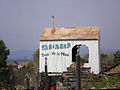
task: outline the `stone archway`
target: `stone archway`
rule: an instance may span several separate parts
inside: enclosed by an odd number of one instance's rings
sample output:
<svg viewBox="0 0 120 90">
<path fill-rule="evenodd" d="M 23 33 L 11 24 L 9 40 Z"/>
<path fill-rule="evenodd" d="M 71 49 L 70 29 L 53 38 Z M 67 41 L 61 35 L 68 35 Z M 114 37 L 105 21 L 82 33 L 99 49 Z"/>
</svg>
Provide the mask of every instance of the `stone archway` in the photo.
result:
<svg viewBox="0 0 120 90">
<path fill-rule="evenodd" d="M 81 45 L 80 50 L 81 62 L 85 63 L 89 63 L 89 48 L 85 45 Z"/>
<path fill-rule="evenodd" d="M 89 67 L 89 49 L 86 45 L 82 45 L 80 44 L 81 45 L 80 48 L 80 59 L 81 65 L 81 69 L 84 71 L 90 72 L 91 71 L 91 67 Z M 76 44 L 72 49 L 72 61 L 73 63 L 76 62 L 77 46 Z"/>
<path fill-rule="evenodd" d="M 72 49 L 72 62 L 76 62 L 76 58 L 77 50 L 77 45 L 75 45 Z"/>
<path fill-rule="evenodd" d="M 72 41 L 72 43 L 71 47 L 74 48 L 74 46 L 79 45 L 80 45 L 80 44 L 85 46 L 88 47 L 89 53 L 89 62 L 84 64 L 84 67 L 88 67 L 91 68 L 90 72 L 95 73 L 99 73 L 100 71 L 100 62 L 99 49 L 99 41 L 97 40 L 78 40 L 76 41 Z"/>
<path fill-rule="evenodd" d="M 81 58 L 85 59 L 81 62 L 85 61 L 83 62 L 87 63 L 89 62 L 89 50 L 87 46 L 85 45 L 81 45 L 80 48 L 80 52 Z M 76 60 L 77 49 L 77 45 L 75 45 L 72 49 L 72 62 L 76 62 L 76 61 L 75 58 Z"/>
</svg>

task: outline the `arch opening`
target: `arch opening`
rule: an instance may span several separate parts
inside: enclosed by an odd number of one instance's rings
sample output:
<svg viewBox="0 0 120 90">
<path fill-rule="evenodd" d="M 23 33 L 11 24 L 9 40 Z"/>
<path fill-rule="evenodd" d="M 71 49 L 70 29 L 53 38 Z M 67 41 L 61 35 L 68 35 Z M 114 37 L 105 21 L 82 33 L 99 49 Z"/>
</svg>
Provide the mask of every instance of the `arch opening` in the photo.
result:
<svg viewBox="0 0 120 90">
<path fill-rule="evenodd" d="M 85 45 L 81 45 L 80 48 L 80 59 L 81 65 L 81 69 L 84 71 L 90 72 L 91 71 L 91 67 L 89 65 L 89 48 Z M 76 62 L 77 46 L 76 44 L 72 49 L 72 62 Z"/>
<path fill-rule="evenodd" d="M 76 58 L 77 50 L 77 45 L 75 45 L 72 49 L 72 62 L 76 62 Z"/>
<path fill-rule="evenodd" d="M 81 62 L 85 63 L 89 63 L 89 50 L 87 46 L 85 45 L 81 45 L 80 50 Z"/>
<path fill-rule="evenodd" d="M 87 46 L 85 45 L 81 45 L 80 48 L 80 50 L 81 62 L 88 63 L 89 63 L 89 50 Z M 76 58 L 77 50 L 77 45 L 75 45 L 72 49 L 72 62 L 76 62 Z"/>
</svg>

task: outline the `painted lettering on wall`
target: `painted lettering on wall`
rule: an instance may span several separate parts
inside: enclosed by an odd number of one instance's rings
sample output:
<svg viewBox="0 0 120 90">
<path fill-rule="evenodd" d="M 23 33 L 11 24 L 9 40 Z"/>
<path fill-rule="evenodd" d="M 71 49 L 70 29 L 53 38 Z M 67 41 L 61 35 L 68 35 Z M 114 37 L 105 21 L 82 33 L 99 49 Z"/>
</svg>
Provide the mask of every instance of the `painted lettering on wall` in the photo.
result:
<svg viewBox="0 0 120 90">
<path fill-rule="evenodd" d="M 57 49 L 65 49 L 71 47 L 71 43 L 66 43 L 68 44 L 54 44 L 42 45 L 42 50 L 46 50 Z"/>
<path fill-rule="evenodd" d="M 41 53 L 42 57 L 47 56 L 49 56 L 49 53 Z"/>
<path fill-rule="evenodd" d="M 42 57 L 53 56 L 69 56 L 69 53 L 63 52 L 54 52 L 54 50 L 51 54 L 47 53 L 41 53 Z"/>
</svg>

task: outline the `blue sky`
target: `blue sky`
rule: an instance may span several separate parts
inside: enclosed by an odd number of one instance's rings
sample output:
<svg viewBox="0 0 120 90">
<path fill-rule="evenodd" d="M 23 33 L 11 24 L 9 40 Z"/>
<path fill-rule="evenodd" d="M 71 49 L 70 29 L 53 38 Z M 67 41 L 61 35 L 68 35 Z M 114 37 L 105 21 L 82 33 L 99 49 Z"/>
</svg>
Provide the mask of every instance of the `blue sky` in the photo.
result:
<svg viewBox="0 0 120 90">
<path fill-rule="evenodd" d="M 72 27 L 91 26 L 99 26 L 101 30 L 101 48 L 112 49 L 120 49 L 120 22 L 120 0 L 0 0 L 0 39 L 4 41 L 9 49 L 12 51 L 19 50 L 36 50 L 39 46 L 39 38 L 41 33 L 44 28 L 48 28 L 51 27 L 51 16 L 54 15 L 55 17 L 55 26 L 58 27 Z"/>
</svg>

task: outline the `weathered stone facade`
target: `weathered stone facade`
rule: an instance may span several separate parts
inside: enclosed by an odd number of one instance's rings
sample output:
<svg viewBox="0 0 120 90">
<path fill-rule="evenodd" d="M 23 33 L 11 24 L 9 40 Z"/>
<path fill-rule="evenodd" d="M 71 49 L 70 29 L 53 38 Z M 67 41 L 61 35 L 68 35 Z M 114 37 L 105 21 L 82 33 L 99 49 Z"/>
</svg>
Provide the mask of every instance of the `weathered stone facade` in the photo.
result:
<svg viewBox="0 0 120 90">
<path fill-rule="evenodd" d="M 96 74 L 100 72 L 100 68 L 99 51 L 99 31 L 99 27 L 74 27 L 70 28 L 49 28 L 45 29 L 40 37 L 40 66 L 39 68 L 40 72 L 44 71 L 45 59 L 46 58 L 47 58 L 48 70 L 48 72 L 60 72 L 67 71 L 67 67 L 69 67 L 72 63 L 72 54 L 75 54 L 72 51 L 73 47 L 77 45 L 86 45 L 88 47 L 89 51 L 89 63 L 87 63 L 88 67 L 92 68 L 91 69 L 90 72 L 92 72 L 96 73 Z"/>
</svg>

